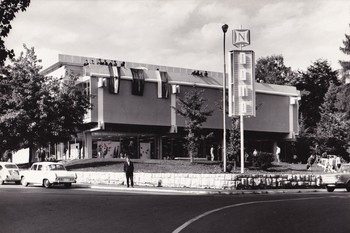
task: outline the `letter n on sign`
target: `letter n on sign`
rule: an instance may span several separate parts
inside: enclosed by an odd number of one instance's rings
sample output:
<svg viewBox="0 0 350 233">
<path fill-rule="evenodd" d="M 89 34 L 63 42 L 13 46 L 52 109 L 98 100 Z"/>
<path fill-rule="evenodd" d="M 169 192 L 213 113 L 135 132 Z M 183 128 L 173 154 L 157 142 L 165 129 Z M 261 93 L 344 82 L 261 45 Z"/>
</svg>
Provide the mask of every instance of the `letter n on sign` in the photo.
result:
<svg viewBox="0 0 350 233">
<path fill-rule="evenodd" d="M 233 45 L 237 47 L 243 47 L 249 45 L 250 45 L 250 30 L 246 29 L 240 29 L 238 30 L 233 30 Z"/>
</svg>

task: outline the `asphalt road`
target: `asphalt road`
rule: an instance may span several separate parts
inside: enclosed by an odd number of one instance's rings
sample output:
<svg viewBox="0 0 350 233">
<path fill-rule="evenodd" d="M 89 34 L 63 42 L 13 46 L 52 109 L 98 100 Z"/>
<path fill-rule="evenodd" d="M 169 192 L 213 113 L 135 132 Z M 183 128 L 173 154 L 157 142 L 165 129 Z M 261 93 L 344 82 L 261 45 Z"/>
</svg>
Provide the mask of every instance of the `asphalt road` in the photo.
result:
<svg viewBox="0 0 350 233">
<path fill-rule="evenodd" d="M 102 190 L 78 188 L 67 189 L 59 188 L 45 189 L 41 187 L 25 187 L 14 185 L 2 185 L 0 189 L 0 233 L 77 233 L 81 232 L 104 233 L 123 233 L 148 232 L 152 233 L 175 232 L 222 232 L 252 232 L 256 233 L 261 232 L 277 233 L 288 232 L 308 233 L 313 232 L 332 232 L 337 233 L 350 232 L 350 194 L 342 190 L 331 193 L 323 192 L 317 193 L 283 194 L 219 195 L 191 195 L 171 194 L 152 192 L 140 192 L 131 188 L 129 192 L 113 190 Z"/>
</svg>

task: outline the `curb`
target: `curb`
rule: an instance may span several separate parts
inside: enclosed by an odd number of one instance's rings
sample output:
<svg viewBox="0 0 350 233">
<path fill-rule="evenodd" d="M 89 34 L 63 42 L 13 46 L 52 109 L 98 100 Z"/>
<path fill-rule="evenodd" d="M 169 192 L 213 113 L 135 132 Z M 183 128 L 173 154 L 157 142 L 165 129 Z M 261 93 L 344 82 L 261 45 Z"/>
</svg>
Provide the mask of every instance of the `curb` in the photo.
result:
<svg viewBox="0 0 350 233">
<path fill-rule="evenodd" d="M 256 194 L 284 194 L 311 193 L 324 192 L 327 190 L 319 189 L 275 189 L 253 190 L 226 190 L 204 189 L 202 190 L 186 188 L 179 188 L 173 189 L 175 188 L 154 187 L 150 187 L 136 186 L 132 188 L 128 188 L 124 186 L 105 185 L 77 184 L 78 186 L 82 186 L 86 188 L 104 190 L 109 190 L 135 192 L 163 193 L 182 194 L 205 195 L 233 195 Z"/>
<path fill-rule="evenodd" d="M 145 187 L 140 187 L 136 186 L 132 188 L 122 187 L 113 186 L 99 185 L 91 185 L 90 188 L 93 189 L 111 190 L 128 191 L 144 192 L 163 193 L 167 193 L 190 194 L 194 194 L 201 195 L 208 194 L 208 192 L 204 190 L 192 190 L 170 189 L 166 188 L 164 189 L 161 187 L 157 188 L 149 187 L 151 188 Z"/>
</svg>

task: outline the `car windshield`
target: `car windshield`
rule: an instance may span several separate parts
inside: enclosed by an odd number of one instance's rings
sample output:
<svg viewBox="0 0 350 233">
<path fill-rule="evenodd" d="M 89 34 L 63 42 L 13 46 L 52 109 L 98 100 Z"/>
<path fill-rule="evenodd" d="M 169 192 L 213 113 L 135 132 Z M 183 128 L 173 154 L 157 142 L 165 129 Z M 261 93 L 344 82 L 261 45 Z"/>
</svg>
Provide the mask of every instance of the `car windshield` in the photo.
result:
<svg viewBox="0 0 350 233">
<path fill-rule="evenodd" d="M 64 166 L 61 164 L 50 164 L 52 165 L 48 165 L 49 170 L 66 170 Z"/>
<path fill-rule="evenodd" d="M 14 164 L 7 164 L 4 166 L 8 169 L 18 169 L 18 167 Z"/>
</svg>

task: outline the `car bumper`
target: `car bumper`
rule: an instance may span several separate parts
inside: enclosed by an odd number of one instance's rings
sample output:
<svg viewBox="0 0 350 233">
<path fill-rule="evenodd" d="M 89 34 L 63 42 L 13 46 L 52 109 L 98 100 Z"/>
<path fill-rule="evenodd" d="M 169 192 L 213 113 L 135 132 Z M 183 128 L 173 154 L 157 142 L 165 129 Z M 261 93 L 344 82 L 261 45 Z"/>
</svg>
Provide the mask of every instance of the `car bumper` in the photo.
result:
<svg viewBox="0 0 350 233">
<path fill-rule="evenodd" d="M 51 183 L 56 184 L 65 184 L 72 183 L 76 183 L 76 181 L 73 181 L 69 182 L 71 181 L 61 182 L 55 181 Z"/>
<path fill-rule="evenodd" d="M 341 188 L 345 188 L 346 186 L 346 184 L 341 182 L 336 182 L 338 183 L 324 183 L 325 186 L 330 187 Z"/>
<path fill-rule="evenodd" d="M 50 183 L 55 184 L 65 184 L 72 183 L 76 183 L 76 181 L 77 180 L 73 179 L 61 178 L 63 179 L 60 178 L 50 181 Z"/>
<path fill-rule="evenodd" d="M 19 181 L 22 179 L 18 176 L 5 176 L 7 177 L 3 180 L 7 182 L 14 181 Z"/>
</svg>

